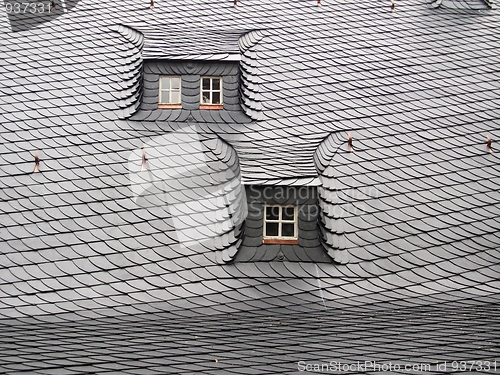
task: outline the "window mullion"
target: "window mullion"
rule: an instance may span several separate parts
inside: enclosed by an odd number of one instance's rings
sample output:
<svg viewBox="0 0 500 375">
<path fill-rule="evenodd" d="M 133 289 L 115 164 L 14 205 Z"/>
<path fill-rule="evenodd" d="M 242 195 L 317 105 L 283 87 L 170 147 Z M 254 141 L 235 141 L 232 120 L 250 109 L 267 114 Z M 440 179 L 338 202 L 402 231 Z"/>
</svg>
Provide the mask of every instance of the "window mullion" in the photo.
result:
<svg viewBox="0 0 500 375">
<path fill-rule="evenodd" d="M 294 207 L 294 237 L 297 237 L 298 239 L 298 207 Z"/>
<path fill-rule="evenodd" d="M 279 207 L 278 224 L 278 236 L 281 237 L 282 235 L 282 221 L 281 223 L 282 217 L 282 207 Z"/>
<path fill-rule="evenodd" d="M 210 78 L 209 92 L 210 100 L 210 104 L 213 104 L 213 78 Z"/>
<path fill-rule="evenodd" d="M 263 232 L 263 236 L 266 237 L 267 235 L 267 211 L 268 207 L 266 206 L 264 206 L 264 219 Z"/>
</svg>

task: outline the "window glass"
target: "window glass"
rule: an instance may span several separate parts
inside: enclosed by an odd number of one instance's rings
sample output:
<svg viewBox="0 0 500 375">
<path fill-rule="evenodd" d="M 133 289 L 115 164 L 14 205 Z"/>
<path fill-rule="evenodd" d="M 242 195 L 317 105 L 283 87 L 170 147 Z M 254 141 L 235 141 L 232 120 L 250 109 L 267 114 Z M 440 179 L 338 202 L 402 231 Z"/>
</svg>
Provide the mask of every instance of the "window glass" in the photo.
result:
<svg viewBox="0 0 500 375">
<path fill-rule="evenodd" d="M 220 90 L 220 80 L 219 78 L 216 78 L 212 79 L 212 90 Z"/>
<path fill-rule="evenodd" d="M 266 209 L 266 219 L 269 220 L 278 220 L 279 218 L 279 211 L 280 207 L 278 206 L 267 206 Z"/>
<path fill-rule="evenodd" d="M 212 95 L 212 104 L 220 104 L 221 102 L 220 97 L 220 93 L 218 92 L 213 92 Z"/>
<path fill-rule="evenodd" d="M 180 88 L 180 78 L 178 77 L 173 77 L 171 80 L 171 88 L 175 90 L 179 90 Z"/>
<path fill-rule="evenodd" d="M 162 77 L 161 78 L 161 88 L 162 90 L 166 90 L 170 89 L 170 84 L 171 78 L 169 77 L 164 77 L 166 76 Z"/>
<path fill-rule="evenodd" d="M 282 220 L 291 220 L 291 221 L 295 220 L 295 211 L 294 207 L 284 207 L 282 211 Z"/>
<path fill-rule="evenodd" d="M 278 236 L 279 234 L 279 224 L 277 223 L 267 223 L 266 226 L 266 236 Z"/>
<path fill-rule="evenodd" d="M 180 92 L 171 92 L 171 95 L 170 102 L 175 103 L 179 103 L 181 102 L 180 97 Z"/>
<path fill-rule="evenodd" d="M 211 88 L 210 82 L 210 78 L 203 78 L 202 81 L 202 88 L 205 92 L 205 90 L 210 90 Z"/>
<path fill-rule="evenodd" d="M 160 94 L 160 103 L 170 103 L 170 95 L 169 91 L 161 91 Z"/>
<path fill-rule="evenodd" d="M 282 223 L 282 231 L 281 236 L 286 237 L 294 237 L 295 233 L 295 224 L 293 223 Z"/>
</svg>

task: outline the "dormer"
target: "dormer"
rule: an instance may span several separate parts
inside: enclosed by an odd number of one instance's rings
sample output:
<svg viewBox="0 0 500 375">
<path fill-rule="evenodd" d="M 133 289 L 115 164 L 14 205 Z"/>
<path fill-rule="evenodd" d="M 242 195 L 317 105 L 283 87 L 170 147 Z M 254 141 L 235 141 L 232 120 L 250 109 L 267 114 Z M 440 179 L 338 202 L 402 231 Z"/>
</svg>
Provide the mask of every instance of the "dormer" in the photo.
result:
<svg viewBox="0 0 500 375">
<path fill-rule="evenodd" d="M 236 123 L 246 123 L 251 121 L 245 114 L 240 103 L 240 70 L 238 61 L 190 60 L 178 60 L 157 59 L 144 61 L 144 74 L 143 97 L 139 111 L 135 114 L 133 119 L 142 120 L 180 121 L 211 122 L 223 123 L 227 122 Z"/>
</svg>

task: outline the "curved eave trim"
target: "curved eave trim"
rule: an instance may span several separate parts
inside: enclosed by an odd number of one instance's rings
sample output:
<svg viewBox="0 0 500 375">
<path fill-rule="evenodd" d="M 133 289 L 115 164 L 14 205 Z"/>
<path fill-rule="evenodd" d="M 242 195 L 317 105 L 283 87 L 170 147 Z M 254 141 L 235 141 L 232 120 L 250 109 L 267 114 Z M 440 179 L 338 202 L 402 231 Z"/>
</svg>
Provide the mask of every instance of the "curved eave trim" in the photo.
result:
<svg viewBox="0 0 500 375">
<path fill-rule="evenodd" d="M 321 183 L 318 177 L 296 177 L 298 178 L 275 179 L 276 178 L 264 179 L 259 179 L 243 178 L 243 185 L 265 185 L 288 186 L 320 186 Z"/>
<path fill-rule="evenodd" d="M 240 53 L 223 53 L 219 54 L 200 54 L 178 55 L 152 54 L 144 54 L 144 58 L 149 60 L 150 59 L 177 60 L 190 60 L 213 61 L 237 61 L 237 62 L 241 61 L 241 57 Z"/>
</svg>

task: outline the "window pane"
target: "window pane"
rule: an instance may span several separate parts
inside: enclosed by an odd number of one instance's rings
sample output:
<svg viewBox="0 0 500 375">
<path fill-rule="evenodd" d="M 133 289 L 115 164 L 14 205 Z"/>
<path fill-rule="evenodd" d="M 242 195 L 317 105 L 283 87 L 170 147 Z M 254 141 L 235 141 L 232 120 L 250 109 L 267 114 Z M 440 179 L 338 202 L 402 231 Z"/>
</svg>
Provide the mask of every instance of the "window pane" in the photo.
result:
<svg viewBox="0 0 500 375">
<path fill-rule="evenodd" d="M 210 92 L 202 92 L 202 103 L 209 104 L 210 104 Z"/>
<path fill-rule="evenodd" d="M 162 90 L 169 89 L 170 89 L 170 77 L 161 77 L 161 86 L 160 86 Z"/>
<path fill-rule="evenodd" d="M 161 91 L 160 99 L 160 103 L 170 103 L 170 98 L 169 91 Z"/>
<path fill-rule="evenodd" d="M 280 207 L 276 206 L 271 206 L 273 207 L 267 206 L 266 209 L 266 219 L 269 220 L 278 220 L 279 218 L 279 211 Z"/>
<path fill-rule="evenodd" d="M 172 77 L 171 80 L 171 88 L 176 90 L 180 89 L 180 81 L 181 81 L 179 77 Z"/>
<path fill-rule="evenodd" d="M 172 91 L 171 94 L 171 103 L 180 103 L 180 92 L 178 91 Z"/>
<path fill-rule="evenodd" d="M 283 223 L 282 226 L 282 236 L 285 237 L 294 237 L 294 230 L 295 224 L 291 223 Z"/>
<path fill-rule="evenodd" d="M 221 103 L 220 96 L 220 92 L 212 92 L 212 104 L 219 104 Z"/>
<path fill-rule="evenodd" d="M 294 207 L 284 207 L 282 213 L 282 220 L 294 220 L 295 218 L 294 211 Z"/>
<path fill-rule="evenodd" d="M 213 78 L 212 81 L 212 89 L 215 90 L 220 90 L 220 86 L 221 80 L 220 78 Z"/>
<path fill-rule="evenodd" d="M 203 78 L 202 81 L 202 90 L 209 90 L 211 89 L 210 84 L 210 78 Z"/>
<path fill-rule="evenodd" d="M 266 223 L 266 236 L 278 236 L 278 223 Z"/>
</svg>

